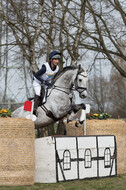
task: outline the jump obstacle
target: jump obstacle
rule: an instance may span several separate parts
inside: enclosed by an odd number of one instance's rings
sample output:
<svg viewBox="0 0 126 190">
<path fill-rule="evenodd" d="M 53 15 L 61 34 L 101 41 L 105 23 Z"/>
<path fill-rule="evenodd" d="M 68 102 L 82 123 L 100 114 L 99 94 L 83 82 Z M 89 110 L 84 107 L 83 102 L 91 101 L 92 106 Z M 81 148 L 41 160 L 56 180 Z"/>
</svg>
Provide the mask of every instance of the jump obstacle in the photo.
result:
<svg viewBox="0 0 126 190">
<path fill-rule="evenodd" d="M 97 178 L 115 176 L 117 175 L 117 162 L 116 139 L 112 134 L 108 136 L 99 136 L 67 137 L 46 137 L 35 140 L 35 153 L 36 157 L 35 174 L 35 182 L 44 183 L 54 183 L 62 181 L 74 180 L 78 179 Z"/>
<path fill-rule="evenodd" d="M 33 121 L 27 119 L 21 118 L 0 118 L 0 185 L 13 185 L 11 186 L 20 185 L 32 185 L 34 184 L 35 172 L 35 142 L 34 125 Z"/>
<path fill-rule="evenodd" d="M 18 164 L 22 163 L 21 167 L 22 169 L 21 171 L 15 170 L 19 168 L 19 165 L 16 169 L 13 164 L 15 161 L 15 156 L 11 156 L 11 152 L 6 154 L 5 158 L 11 157 L 11 165 L 8 164 L 4 166 L 4 168 L 8 167 L 8 171 L 10 175 L 9 182 L 8 184 L 4 181 L 0 183 L 2 185 L 6 184 L 11 185 L 18 185 L 33 184 L 34 182 L 45 183 L 54 183 L 62 181 L 76 180 L 79 179 L 81 180 L 86 179 L 106 177 L 117 176 L 117 155 L 116 140 L 114 135 L 108 135 L 74 136 L 58 136 L 50 137 L 52 136 L 36 139 L 35 138 L 33 143 L 34 133 L 34 125 L 33 121 L 26 119 L 19 119 L 21 123 L 20 126 L 20 130 L 14 126 L 18 124 L 11 125 L 11 129 L 16 139 L 13 144 L 11 138 L 12 147 L 15 154 L 16 154 L 17 150 L 20 154 L 20 150 L 25 154 L 25 158 L 30 166 L 23 162 L 19 159 Z M 26 138 L 27 138 L 28 143 L 21 143 L 21 149 L 19 143 L 17 147 L 17 134 L 19 134 L 18 140 L 19 138 L 22 142 L 22 133 L 25 134 L 21 128 L 27 126 L 29 122 L 32 123 L 32 127 L 31 131 Z M 27 159 L 26 149 L 30 147 L 29 151 L 30 155 Z M 24 179 L 29 179 L 27 175 L 30 170 L 30 180 L 28 182 Z M 9 134 L 10 127 L 6 127 L 6 132 Z M 29 162 L 32 157 L 32 167 Z M 7 172 L 1 171 L 1 176 Z M 17 171 L 19 181 L 16 180 Z M 11 145 L 7 143 L 8 149 Z M 23 176 L 24 171 L 28 172 Z M 86 132 L 85 124 L 84 126 L 84 131 Z M 31 140 L 32 138 L 32 144 L 29 144 Z M 34 141 L 35 143 L 35 151 L 34 148 Z M 2 144 L 3 148 L 6 145 Z M 15 118 L 17 122 L 19 120 Z M 11 123 L 14 123 L 14 119 Z M 4 160 L 4 154 L 2 158 Z M 6 174 L 4 178 L 7 178 Z M 13 175 L 16 178 L 12 178 Z M 85 110 L 85 115 L 87 113 Z M 27 127 L 27 132 L 29 131 Z M 2 164 L 0 167 L 3 167 Z M 28 167 L 28 171 L 26 170 Z M 30 123 L 29 128 L 30 128 Z"/>
</svg>

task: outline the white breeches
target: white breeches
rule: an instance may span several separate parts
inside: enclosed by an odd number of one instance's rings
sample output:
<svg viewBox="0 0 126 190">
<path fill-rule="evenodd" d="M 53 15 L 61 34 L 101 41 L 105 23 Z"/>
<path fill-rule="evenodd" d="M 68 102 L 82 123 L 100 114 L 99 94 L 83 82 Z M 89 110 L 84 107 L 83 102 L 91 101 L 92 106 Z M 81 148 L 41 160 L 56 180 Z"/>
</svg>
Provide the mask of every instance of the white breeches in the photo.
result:
<svg viewBox="0 0 126 190">
<path fill-rule="evenodd" d="M 41 90 L 41 84 L 40 84 L 34 80 L 33 83 L 33 87 L 36 95 L 40 96 Z"/>
</svg>

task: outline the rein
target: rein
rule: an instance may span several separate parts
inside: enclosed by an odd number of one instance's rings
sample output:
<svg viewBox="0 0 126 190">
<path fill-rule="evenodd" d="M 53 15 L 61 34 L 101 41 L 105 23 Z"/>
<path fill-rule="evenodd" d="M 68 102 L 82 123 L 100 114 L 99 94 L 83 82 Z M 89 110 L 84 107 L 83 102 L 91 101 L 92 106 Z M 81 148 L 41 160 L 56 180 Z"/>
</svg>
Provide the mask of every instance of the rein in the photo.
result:
<svg viewBox="0 0 126 190">
<path fill-rule="evenodd" d="M 72 104 L 72 100 L 73 96 L 71 92 L 64 91 L 66 90 L 64 89 L 68 90 L 67 89 L 71 91 L 71 90 L 76 91 L 77 90 L 78 92 L 79 89 L 82 90 L 81 93 L 87 89 L 88 88 L 80 87 L 77 85 L 77 79 L 78 75 L 80 75 L 86 78 L 86 76 L 82 75 L 84 74 L 79 73 L 78 72 L 74 82 L 74 87 L 70 88 L 58 86 L 57 87 L 54 83 L 53 86 L 50 91 L 49 93 L 50 94 L 46 96 L 49 97 L 51 93 L 54 89 L 62 92 L 68 95 L 70 99 L 70 100 Z M 46 108 L 45 105 L 41 105 L 41 107 L 45 112 L 47 116 L 55 120 L 56 121 L 60 120 L 62 118 L 56 118 L 51 111 Z"/>
<path fill-rule="evenodd" d="M 67 89 L 75 91 L 75 90 L 82 89 L 83 91 L 82 92 L 85 90 L 87 90 L 87 88 L 79 87 L 77 85 L 77 79 L 78 75 L 80 75 L 86 78 L 86 76 L 80 73 L 78 73 L 75 80 L 74 85 L 75 83 L 75 87 L 70 89 L 70 88 L 63 87 L 54 85 L 53 84 L 53 88 L 52 87 L 50 94 L 46 97 L 49 97 L 53 89 L 56 89 L 57 90 L 65 93 L 69 95 L 70 93 L 67 92 L 61 89 Z"/>
<path fill-rule="evenodd" d="M 68 95 L 69 97 L 70 95 L 70 99 L 72 103 L 71 93 L 68 92 L 62 89 L 67 89 L 75 91 L 77 90 L 78 92 L 79 89 L 82 90 L 81 93 L 86 90 L 88 89 L 86 88 L 77 86 L 77 79 L 78 75 L 80 75 L 86 78 L 86 76 L 80 73 L 78 73 L 75 79 L 74 84 L 75 84 L 74 87 L 70 88 L 63 87 L 59 86 L 56 86 L 55 83 L 50 91 L 49 95 L 46 96 L 49 97 L 51 93 L 54 89 L 62 92 Z"/>
<path fill-rule="evenodd" d="M 69 95 L 69 93 L 61 89 L 67 89 L 72 90 L 70 88 L 62 87 L 54 85 L 53 89 L 51 90 L 55 89 L 59 91 L 63 92 Z"/>
</svg>

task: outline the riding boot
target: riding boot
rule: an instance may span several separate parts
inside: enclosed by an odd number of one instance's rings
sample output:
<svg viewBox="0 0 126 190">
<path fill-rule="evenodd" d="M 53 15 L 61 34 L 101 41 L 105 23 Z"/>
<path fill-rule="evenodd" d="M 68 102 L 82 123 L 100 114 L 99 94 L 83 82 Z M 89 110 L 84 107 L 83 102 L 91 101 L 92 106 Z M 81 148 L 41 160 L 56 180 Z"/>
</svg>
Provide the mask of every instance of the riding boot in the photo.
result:
<svg viewBox="0 0 126 190">
<path fill-rule="evenodd" d="M 43 99 L 44 101 L 45 93 L 45 88 L 43 87 L 41 87 L 41 100 L 42 104 L 44 104 Z"/>
<path fill-rule="evenodd" d="M 36 111 L 39 106 L 41 106 L 42 102 L 41 101 L 41 97 L 37 95 L 35 95 L 34 102 L 34 107 L 33 114 L 36 115 Z"/>
</svg>

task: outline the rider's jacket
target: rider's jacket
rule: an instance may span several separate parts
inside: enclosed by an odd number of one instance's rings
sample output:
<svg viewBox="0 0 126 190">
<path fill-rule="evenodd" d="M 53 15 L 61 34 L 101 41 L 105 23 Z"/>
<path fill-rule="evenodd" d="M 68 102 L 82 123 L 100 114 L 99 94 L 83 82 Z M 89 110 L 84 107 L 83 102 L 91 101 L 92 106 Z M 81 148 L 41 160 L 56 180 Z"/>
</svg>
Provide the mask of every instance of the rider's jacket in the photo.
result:
<svg viewBox="0 0 126 190">
<path fill-rule="evenodd" d="M 42 83 L 44 79 L 45 82 L 46 80 L 51 81 L 51 80 L 59 70 L 59 66 L 56 66 L 55 70 L 53 71 L 51 68 L 50 64 L 47 62 L 43 64 L 41 69 L 35 74 L 34 79 L 35 80 L 37 81 L 35 82 Z"/>
</svg>

